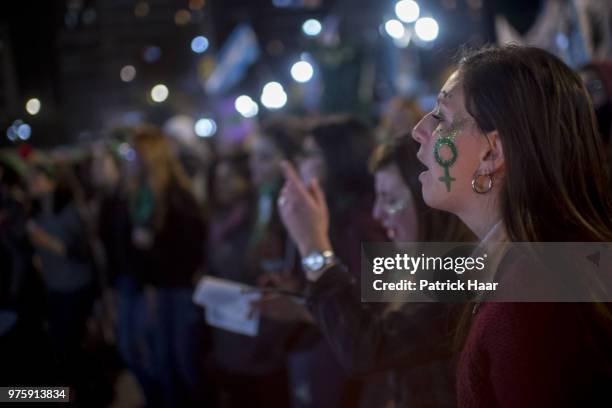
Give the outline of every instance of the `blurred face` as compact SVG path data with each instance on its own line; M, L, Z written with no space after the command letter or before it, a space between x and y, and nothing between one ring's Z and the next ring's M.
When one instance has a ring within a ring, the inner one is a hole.
M222 162L217 168L214 183L214 189L218 202L222 205L229 205L244 195L248 189L248 181L237 172L235 170L230 163Z
M53 192L55 188L55 182L47 176L44 172L37 170L33 170L29 178L29 186L30 194L34 197L39 198L49 194Z
M376 199L373 211L373 217L383 225L386 231L388 238L397 242L415 242L418 238L418 223L415 206L412 195L408 187L404 182L401 176L398 168L394 163L379 170L375 173L375 181Z
M400 99L394 99L385 108L379 129L385 137L400 137L408 133L421 116L415 116L415 112L407 107Z
M303 141L303 152L299 162L299 170L302 180L307 183L311 181L313 178L317 178L320 183L323 185L326 171L326 166L322 150L313 137L309 136Z
M253 183L259 186L267 183L272 184L280 180L281 176L279 164L282 159L282 155L271 141L267 138L259 136L254 136L251 141L251 153L249 159L249 165L252 177Z
M612 95L608 95L603 82L598 73L592 69L588 68L580 71L579 73L590 95L595 110L598 128L605 142L609 142L612 137Z
M486 156L490 146L488 140L478 129L474 120L467 112L465 108L463 91L456 71L444 85L438 97L438 102L434 110L423 117L413 130L413 138L421 144L417 157L428 169L418 176L422 186L423 199L428 206L458 214L469 208L475 197L471 184L475 174L491 174L493 171L486 168Z
M94 159L91 170L94 185L100 188L113 188L118 185L121 177L120 171L111 154L107 152L98 152L94 155Z
M593 102L594 108L596 108L605 104L608 98L602 81L598 74L592 69L584 69L579 72L581 78L585 84Z

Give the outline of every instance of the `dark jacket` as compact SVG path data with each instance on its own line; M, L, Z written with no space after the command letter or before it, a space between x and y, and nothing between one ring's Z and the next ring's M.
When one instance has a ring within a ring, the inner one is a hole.
M62 242L66 249L66 255L59 255L45 248L36 248L36 254L41 258L42 272L47 288L52 291L62 293L73 293L84 289L93 284L94 277L91 259L91 250L88 239L86 226L74 202L70 202L57 211L41 211L34 219L40 228Z
M294 246L290 243L279 219L275 206L276 198L275 191L266 191L267 201L261 199L258 205L259 217L242 209L238 218L224 234L209 243L211 255L209 261L210 273L216 276L253 286L257 285L259 277L266 273L290 273L294 272L297 256ZM251 337L216 328L212 331L213 335L213 354L216 368L227 374L237 375L264 376L286 371L286 355L302 331L302 324L276 322L262 317L256 337ZM221 221L213 221L213 231L217 230ZM271 211L262 216L262 206Z
M172 186L167 193L167 212L161 229L155 233L155 240L152 248L149 252L149 274L148 279L155 287L171 288L194 287L194 277L203 261L206 233L204 221L199 207L193 195L177 186Z
M394 382L392 386L396 406L407 407L455 407L451 338L454 328L451 317L455 307L440 303L407 303L395 311L384 313L380 307L361 303L355 296L355 280L344 266L338 265L325 272L321 278L310 286L307 304L319 327L341 363L350 374L362 376L377 371L392 370Z
M102 201L99 218L99 228L100 236L106 251L108 273L112 280L122 276L130 276L138 286L149 284L163 288L184 288L193 286L193 278L203 261L204 255L206 229L198 204L191 193L176 186L171 186L166 196L167 204L167 212L161 228L154 232L154 242L150 249L139 249L133 244L132 235L136 223L130 211L129 201L120 192L116 192Z

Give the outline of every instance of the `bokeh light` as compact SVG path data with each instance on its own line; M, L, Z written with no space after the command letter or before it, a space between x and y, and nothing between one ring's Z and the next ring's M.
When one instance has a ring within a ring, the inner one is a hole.
M189 8L194 11L200 10L204 7L205 3L205 0L189 0Z
M151 99L155 102L160 103L164 101L168 98L169 92L168 88L165 85L161 84L157 84L152 88L151 93Z
M269 109L279 109L283 107L286 103L288 98L286 93L283 88L281 84L277 82L268 82L264 87L261 96L261 101L264 106Z
M303 32L308 36L315 36L319 35L322 30L322 26L320 22L318 20L314 19L308 19L303 23L302 28Z
M197 36L192 39L191 44L191 48L193 52L198 53L203 53L207 50L209 46L209 42L207 38L204 36Z
M30 98L26 103L26 111L31 115L35 115L39 113L41 107L41 103L39 99L37 98Z
M162 53L160 47L152 45L153 46L147 46L143 51L143 58L146 62L151 63L155 62L156 61L160 58Z
M191 15L190 11L183 9L176 11L174 18L175 24L179 26L183 26L188 24L191 20Z
M314 71L313 67L309 62L305 61L299 61L294 64L291 68L291 75L294 80L298 82L304 83L309 81L313 77Z
M125 65L120 71L120 77L123 82L129 82L133 80L135 78L136 74L136 70L134 66L130 65Z
M135 5L134 10L134 12L135 16L142 18L149 14L150 10L150 7L147 1L140 1Z
M195 122L194 128L195 134L201 137L209 137L215 134L217 130L217 126L216 122L212 119L206 118L202 118Z
M413 0L401 0L396 3L395 8L395 13L398 18L402 21L406 23L410 23L414 22L419 18L420 10L418 3Z
M422 40L427 42L434 41L438 36L439 31L439 27L437 21L430 17L424 17L417 20L415 24L415 31L418 37Z
M236 111L240 113L243 117L248 118L253 117L257 115L259 111L259 107L257 103L250 97L246 95L241 95L236 98L234 106L235 106Z
M31 126L26 123L22 123L24 124L19 125L17 129L17 134L20 139L24 141L29 139L31 135Z
M400 21L395 19L390 19L392 20L388 20L385 24L385 30L389 36L395 39L399 39L403 37L405 33L405 29L403 25Z

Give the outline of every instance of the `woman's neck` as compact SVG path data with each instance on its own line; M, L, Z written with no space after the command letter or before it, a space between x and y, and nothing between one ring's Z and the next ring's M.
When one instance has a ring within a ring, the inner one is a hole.
M478 238L481 242L485 238L495 225L501 221L501 216L496 205L490 205L490 202L482 202L483 205L478 205L474 206L469 210L457 215Z

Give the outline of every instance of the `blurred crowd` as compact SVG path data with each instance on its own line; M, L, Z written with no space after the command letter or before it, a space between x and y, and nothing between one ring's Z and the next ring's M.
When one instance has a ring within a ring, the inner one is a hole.
M203 276L214 276L255 286L275 287L301 294L307 286L297 248L282 223L276 204L284 182L281 161L292 162L305 184L316 179L328 202L330 239L335 252L358 282L362 242L401 241L472 241L476 239L455 216L425 208L417 178L423 167L415 158L418 147L409 134L424 114L414 101L399 98L388 104L375 125L349 115L322 117L274 116L260 123L244 142L222 149L195 150L186 148L150 124L122 130L118 136L90 144L41 151L25 145L0 152L0 355L2 384L69 385L79 406L130 406L128 400L137 394L135 405L156 406L271 407L398 407L398 376L387 369L358 368L321 332L306 309L282 302L265 304L257 336L251 337L207 326L202 308L191 300L196 284ZM609 151L612 109L612 64L590 64L581 74L592 97L601 136ZM421 372L407 372L414 395L447 386L419 381ZM368 304L369 313L382 317L394 312L397 305ZM442 382L453 382L445 376L447 359L427 367ZM125 391L119 386L127 377L134 379Z

